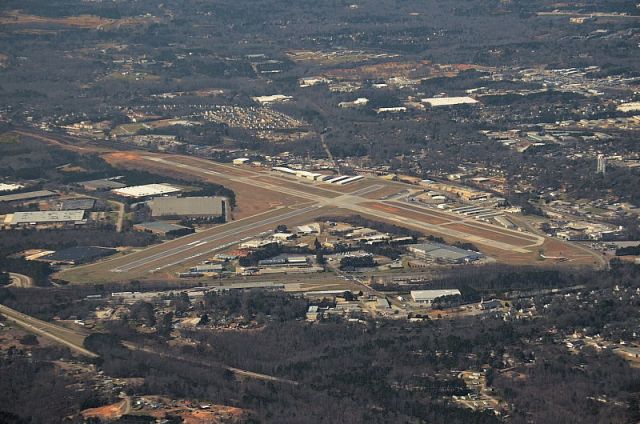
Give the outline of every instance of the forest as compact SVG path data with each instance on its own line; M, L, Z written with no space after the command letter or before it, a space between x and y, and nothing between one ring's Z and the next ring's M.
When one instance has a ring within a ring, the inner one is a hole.
M633 340L632 330L640 324L637 298L628 294L640 289L640 267L613 260L610 271L585 271L490 268L473 279L467 271L442 277L449 285L463 280L485 294L507 296L515 309L537 307L538 317L532 320L505 320L490 313L479 318L409 322L393 320L369 320L364 324L331 319L314 325L302 321L308 302L288 294L258 290L208 294L200 301L176 292L157 303L139 302L131 306L129 315L108 324L106 331L89 336L85 346L100 353L99 368L112 377L143 377L144 385L131 393L158 393L177 398L194 398L251 409L251 422L310 423L320 419L350 423L410 421L460 423L494 423L500 420L492 413L473 412L453 403L450 396L467 394L470 389L458 376L459 370L485 370L488 387L509 406L510 422L632 422L638 418L639 372L612 351L585 347L576 354L566 348L562 336L578 332L612 341ZM63 293L40 300L63 316L81 316L88 303L79 296L67 300ZM179 347L167 343L177 336L170 323L190 310L201 318L197 328L183 329L179 333L196 344ZM251 331L207 331L208 326L238 318L259 324ZM239 378L225 370L227 366L277 376L282 382L264 382ZM31 310L29 298L15 290L0 295L0 300L18 309ZM74 408L99 401L94 395L85 397L70 396L60 407ZM0 368L7 380L32 388L18 375L7 366ZM54 374L39 371L43 387L53 384ZM0 390L0 405L11 399L22 402L11 392ZM554 295L548 287L566 287L565 294ZM122 345L123 341L146 346L145 351ZM51 354L43 351L34 365L38 367ZM66 391L44 394L47 402ZM13 408L0 408L6 414L17 414ZM32 375L36 370L20 368L21 372ZM143 324L153 332L136 330ZM159 313L158 304L169 306ZM605 403L596 399L616 399ZM33 408L35 415L43 408Z

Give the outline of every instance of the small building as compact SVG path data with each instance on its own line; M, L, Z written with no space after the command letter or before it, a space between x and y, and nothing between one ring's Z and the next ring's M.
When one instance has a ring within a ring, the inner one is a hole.
M284 233L280 232L278 233L274 233L271 237L275 240L281 241L285 241L293 239L295 236L295 234L291 233Z
M496 299L492 299L487 301L482 301L479 306L481 310L489 310L496 309L502 307L502 303L500 300Z
M310 305L308 309L306 316L307 321L316 321L320 318L321 314L317 305Z
M143 231L151 233L156 234L163 237L179 237L188 234L192 233L195 231L191 228L179 225L166 223L162 222L142 222L144 223L135 224L133 227L134 230L139 231Z
M189 272L201 273L204 274L215 273L219 273L223 271L224 269L223 265L219 264L201 264L203 265L198 265L189 269Z
M250 161L250 159L248 158L244 158L244 157L242 158L237 158L232 160L233 165L243 165Z
M385 107L377 108L376 111L377 114L390 113L403 113L407 112L407 108L402 106L403 107Z
M440 289L438 290L417 290L411 291L411 296L414 302L421 303L431 304L434 299L445 296L449 296L462 295L458 289Z
M253 100L258 103L263 104L267 104L279 102L285 102L293 99L293 97L280 94L276 94L274 95L260 96L252 97L252 101Z

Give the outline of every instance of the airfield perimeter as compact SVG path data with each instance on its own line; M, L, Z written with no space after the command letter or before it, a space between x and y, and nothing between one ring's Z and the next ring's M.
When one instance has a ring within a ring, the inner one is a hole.
M443 237L447 242L460 241L471 242L484 253L503 263L516 264L545 264L540 252L547 258L560 258L569 265L603 266L599 255L583 247L529 232L512 230L478 221L466 216L405 203L400 200L401 194L417 186L370 177L346 186L337 186L285 176L266 169L230 165L190 156L142 151L120 151L111 146L99 146L66 137L17 130L20 135L34 138L82 153L97 153L114 166L142 169L155 173L202 180L223 185L235 191L237 203L229 222L183 237L127 254L62 272L59 277L72 282L104 282L151 278L175 279L175 273L188 265L197 263L281 224L292 226L309 222L320 215L342 215L359 214L365 217L411 228L425 233Z

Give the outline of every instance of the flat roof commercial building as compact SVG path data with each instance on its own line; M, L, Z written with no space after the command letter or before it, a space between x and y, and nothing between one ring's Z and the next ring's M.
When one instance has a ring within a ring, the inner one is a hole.
M434 299L445 296L449 296L462 295L458 289L441 289L439 290L419 290L411 291L411 296L414 302L431 304Z
M222 197L215 197L211 196L205 197L183 197L172 196L168 197L158 197L146 203L151 210L152 217L176 217L207 218L224 217L227 199Z
M15 226L22 225L55 224L86 224L84 217L85 210L71 210L67 211L50 211L28 212L16 212L5 216L5 225Z
M78 182L77 184L82 187L86 190L93 191L97 191L118 189L126 187L126 184L114 180L119 177L112 178L93 180Z
M431 107L452 106L464 104L475 104L479 102L471 97L463 96L465 97L438 97L422 99L422 103L428 103Z
M0 192L9 192L17 190L24 187L22 184L14 184L0 183Z
M483 256L481 253L463 249L438 243L425 242L420 244L408 245L407 249L416 256L425 259L431 259L448 263L462 263L475 261Z
M38 190L36 191L26 192L22 193L12 194L0 196L0 202L4 202L23 201L39 199L47 198L57 196L57 193L47 190Z
M78 198L76 199L67 199L62 201L59 208L61 210L81 210L79 209L86 210L93 209L97 200L90 198Z
M181 189L168 184L148 184L146 185L132 186L110 190L115 194L125 197L136 198L141 198L154 196L158 196L166 194L179 192Z
M143 223L135 224L133 227L134 230L147 232L159 235L164 237L169 236L176 237L192 233L195 231L191 228L179 225L166 223L162 222L145 222Z

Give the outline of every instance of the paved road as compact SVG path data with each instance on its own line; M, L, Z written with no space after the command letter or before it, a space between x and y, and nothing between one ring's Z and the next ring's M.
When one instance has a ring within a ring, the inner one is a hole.
M28 288L33 287L33 281L31 277L21 274L8 272L12 282L8 285L10 286L20 288Z
M57 343L64 345L81 354L93 358L100 356L83 347L83 343L86 336L81 330L76 331L54 324L40 320L12 309L4 305L0 305L0 314L4 315L7 319L16 323L28 331L40 336L47 338ZM156 351L148 347L142 346L129 342L124 342L123 345L129 349L143 351L161 356L168 357L200 365L221 367L228 370L241 377L251 378L266 381L270 381L295 385L299 383L294 381L269 375L236 368L223 364L211 363L203 361L196 361L179 356Z
M229 371L238 376L265 381L277 382L292 385L297 385L298 382L291 380L241 369L218 363L205 361L200 361L184 357L180 355L163 352L144 346L129 342L123 342L124 346L131 350L136 350L143 351L147 353L151 353L163 357L178 360L184 362L190 363L195 365L207 367L222 368Z
M0 305L0 314L4 315L7 319L16 323L28 331L40 336L47 338L57 343L67 346L72 350L86 356L93 358L99 357L98 355L84 348L83 343L86 336L79 331L75 331L50 323L37 319L25 314L21 313L3 305Z

